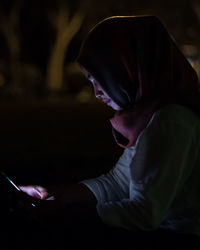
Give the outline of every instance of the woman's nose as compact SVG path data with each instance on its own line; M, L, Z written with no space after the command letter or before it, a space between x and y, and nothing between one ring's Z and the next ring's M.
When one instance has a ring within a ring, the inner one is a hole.
M98 88L94 85L94 93L96 98L100 98L102 96L103 92Z

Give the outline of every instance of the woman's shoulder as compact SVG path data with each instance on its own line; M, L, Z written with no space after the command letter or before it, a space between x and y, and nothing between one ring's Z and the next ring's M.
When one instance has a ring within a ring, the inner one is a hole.
M156 122L167 122L174 123L182 125L186 127L190 127L196 125L200 126L200 115L195 112L189 108L185 106L178 104L170 104L163 107L154 113L149 123L150 125L153 121Z

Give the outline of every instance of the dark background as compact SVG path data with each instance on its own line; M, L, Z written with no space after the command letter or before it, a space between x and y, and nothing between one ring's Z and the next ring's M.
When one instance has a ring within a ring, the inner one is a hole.
M41 183L46 182L50 183L63 181L67 179L75 180L96 175L109 169L115 163L122 151L115 143L111 133L109 118L113 115L113 111L109 109L93 97L92 88L76 64L76 60L81 44L87 33L94 25L104 18L115 15L157 15L167 28L179 47L199 74L200 70L199 48L200 44L200 5L198 0L170 0L166 1L146 0L103 0L99 1L81 0L56 0L28 0L0 0L0 7L0 130L1 136L0 144L1 168L19 183ZM77 19L78 26L72 23L73 18ZM55 80L52 85L49 80L55 76ZM59 76L56 72L61 72Z
M112 135L109 120L113 114L112 110L94 98L90 84L83 76L75 61L80 49L81 43L90 29L104 18L115 15L157 15L167 28L180 49L188 59L199 75L200 71L200 2L196 0L73 0L0 0L0 169L4 171L18 184L29 184L52 185L79 181L85 178L95 177L108 171L118 159L123 150L116 145ZM56 81L50 81L54 77ZM18 236L23 232L19 231ZM20 237L18 241L20 247Z

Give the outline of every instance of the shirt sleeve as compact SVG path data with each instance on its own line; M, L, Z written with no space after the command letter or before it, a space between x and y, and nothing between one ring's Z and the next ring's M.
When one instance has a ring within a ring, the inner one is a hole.
M114 201L100 202L97 205L97 210L104 223L114 226L128 229L132 229L136 227L143 230L153 230L159 227L160 224L164 218L167 211L170 207L175 199L182 190L184 184L191 172L195 161L196 160L193 143L193 132L192 128L186 127L181 123L180 124L172 121L159 122L153 121L139 136L136 147L136 151L132 158L130 166L130 174L129 197L124 199Z
M129 192L130 174L130 170L129 166L133 156L135 153L135 149L136 148L132 147L131 148L125 149L122 155L116 164L107 174L99 176L98 178L84 180L80 182L84 184L94 193L94 194L99 204L105 203L105 202L121 200L129 197Z

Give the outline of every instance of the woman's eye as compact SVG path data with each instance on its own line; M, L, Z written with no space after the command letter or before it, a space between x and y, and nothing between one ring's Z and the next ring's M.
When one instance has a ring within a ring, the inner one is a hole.
M94 83L94 78L91 77L91 76L87 79L91 82Z

